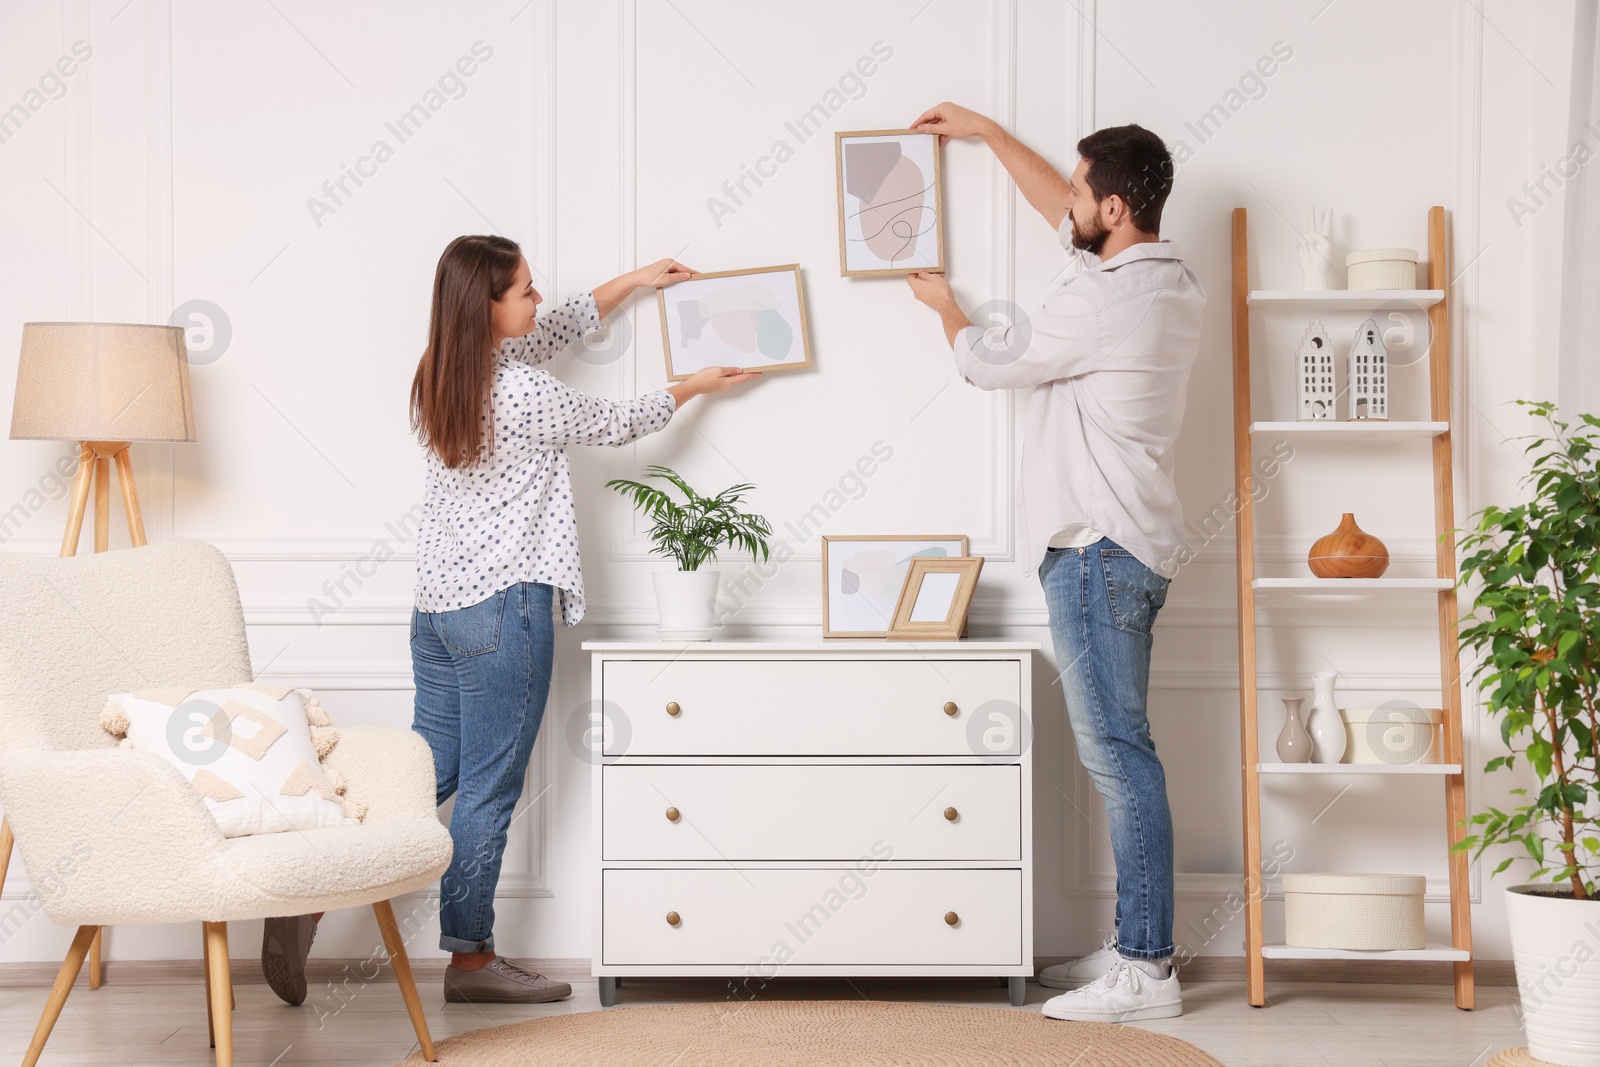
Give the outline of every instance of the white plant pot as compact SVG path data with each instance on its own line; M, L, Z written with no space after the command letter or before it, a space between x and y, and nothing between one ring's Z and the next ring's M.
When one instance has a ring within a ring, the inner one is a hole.
M1600 1067L1600 901L1555 897L1537 891L1551 889L1549 885L1523 885L1510 888L1506 895L1509 932L1529 1053L1534 1059L1563 1067Z
M652 575L656 594L660 621L658 631L663 638L670 640L709 640L720 626L716 605L720 584L720 570L707 570L658 572Z

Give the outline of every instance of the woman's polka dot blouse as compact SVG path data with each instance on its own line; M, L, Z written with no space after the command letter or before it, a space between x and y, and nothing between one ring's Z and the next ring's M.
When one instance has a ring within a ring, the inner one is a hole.
M620 445L664 428L676 410L675 398L663 388L630 401L611 401L574 391L539 367L600 322L593 293L575 294L536 321L533 333L505 340L497 354L492 390L494 439L493 458L465 468L449 469L427 449L424 511L418 534L416 607L423 612L441 612L470 606L520 582L547 583L559 589L563 624L573 626L584 616L584 597L567 445ZM491 417L485 411L483 418L486 441Z

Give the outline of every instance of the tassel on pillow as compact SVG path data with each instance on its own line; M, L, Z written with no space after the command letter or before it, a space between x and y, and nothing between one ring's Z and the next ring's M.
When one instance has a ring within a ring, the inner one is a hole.
M120 703L114 700L107 700L103 707L99 717L99 725L111 736L125 742L130 723L125 710Z
M318 726L310 726L311 739L316 750L319 761L326 760L337 744L339 739L338 731L330 726Z
M303 699L304 708L309 724L313 727L329 727L333 726L333 720L326 710L321 706L316 697L309 689L302 688L298 690Z
M337 767L325 767L324 771L333 787L335 794L339 799L343 813L348 818L363 822L368 812L368 802L348 796L347 781Z

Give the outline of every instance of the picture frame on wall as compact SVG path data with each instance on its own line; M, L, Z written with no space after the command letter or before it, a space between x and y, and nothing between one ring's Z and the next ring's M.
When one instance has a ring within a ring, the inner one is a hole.
M958 640L963 636L971 602L984 561L982 556L930 557L912 558L892 617L887 637L891 639L916 640Z
M908 130L836 132L836 160L841 276L903 275L921 270L940 272L945 270L940 151L937 135Z
M657 290L667 376L670 381L682 381L707 366L737 366L746 371L794 370L812 366L803 284L798 263L783 265L694 274L686 280Z
M968 536L960 535L826 535L822 537L823 617L823 638L886 638L912 560L919 558L967 557Z

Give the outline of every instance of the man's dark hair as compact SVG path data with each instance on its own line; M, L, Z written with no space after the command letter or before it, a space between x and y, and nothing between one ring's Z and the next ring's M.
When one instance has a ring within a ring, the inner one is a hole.
M1077 142L1078 155L1089 163L1086 176L1089 189L1097 203L1112 195L1120 195L1128 205L1133 223L1142 232L1158 234L1163 206L1171 189L1174 170L1172 159L1162 140L1152 132L1135 124L1099 129Z

